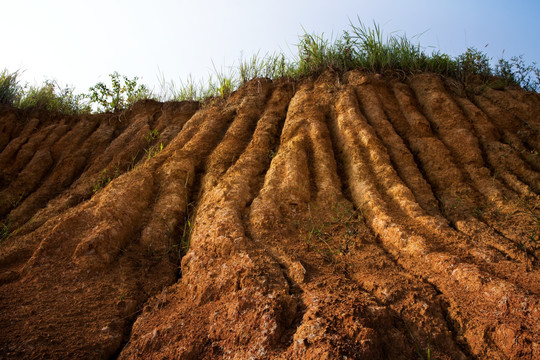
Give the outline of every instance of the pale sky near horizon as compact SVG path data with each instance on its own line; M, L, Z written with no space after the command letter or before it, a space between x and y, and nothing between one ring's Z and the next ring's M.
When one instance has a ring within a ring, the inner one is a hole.
M46 79L56 80L63 85L73 85L78 93L87 92L88 88L99 81L108 81L108 74L116 71L131 78L137 76L151 88L158 88L160 73L169 81L185 80L190 73L196 80L206 78L215 64L218 69L236 65L241 56L247 58L258 52L262 55L281 51L291 56L296 54L296 44L304 28L306 32L337 36L349 28L349 20L356 24L358 16L368 27L377 22L386 34L396 31L409 37L420 34L419 43L423 46L455 56L461 54L469 47L475 47L488 53L495 61L504 54L505 58L523 54L527 63L535 61L540 64L540 44L538 40L538 22L540 18L540 1L534 0L475 0L348 1L290 0L258 1L254 0L206 1L155 0L151 2L136 0L96 0L90 1L68 0L2 0L0 30L3 35L0 47L0 71L6 67L9 71L22 70L21 81L39 85Z

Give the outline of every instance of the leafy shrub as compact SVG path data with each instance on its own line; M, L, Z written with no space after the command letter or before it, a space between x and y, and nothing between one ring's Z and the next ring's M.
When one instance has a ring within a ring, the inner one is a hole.
M472 76L479 76L483 79L487 79L491 74L491 69L489 59L486 54L473 47L467 49L466 52L460 55L456 58L457 66L457 78L465 84L469 83Z
M505 85L519 85L525 89L531 91L540 91L540 70L534 61L531 65L526 65L523 59L523 55L515 57L512 57L509 61L503 58L499 59L498 63L495 67L494 71L494 75L498 78L503 81Z
M138 76L130 80L127 76L121 76L117 71L109 75L111 80L111 88L101 82L90 88L88 97L90 101L100 106L102 111L114 111L123 110L139 100L147 98L150 96L150 92L145 85L138 85Z

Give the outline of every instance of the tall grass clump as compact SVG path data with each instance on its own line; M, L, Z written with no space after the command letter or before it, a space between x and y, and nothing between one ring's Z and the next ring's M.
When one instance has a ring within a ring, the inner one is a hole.
M21 95L22 90L18 83L18 71L11 73L5 68L0 74L0 104L5 104L12 105L18 100Z
M150 95L162 101L203 101L207 99L217 97L226 98L243 83L242 79L238 74L244 71L243 76L247 77L247 71L251 71L259 77L259 73L253 69L247 70L241 65L238 70L233 67L229 67L227 72L222 68L218 69L212 61L213 67L213 72L209 74L208 78L205 82L201 80L196 82L190 74L186 80L180 80L178 84L173 81L165 81L163 77L160 82L160 90L158 95Z
M362 68L378 72L391 67L399 67L399 56L410 52L412 56L415 52L408 48L404 49L398 49L399 40L392 36L388 38L386 43L383 37L383 33L379 26L375 24L374 28L369 28L360 22L358 26L351 23L350 24L351 29L350 32L345 31L344 36L347 42L351 44L352 60L351 64L355 67Z
M352 46L350 39L346 34L333 40L325 38L324 34L319 35L315 34L310 34L304 31L304 34L301 36L297 45L298 53L293 63L289 65L289 74L295 78L317 74L327 69L343 72L354 68L354 62Z
M155 100L162 101L200 101L204 98L205 84L201 81L203 80L195 81L191 73L185 81L181 79L177 85L173 80L167 81L163 75L159 78L160 82L160 89L158 93L152 95Z
M327 68L330 68L332 63L330 57L333 52L331 48L332 44L328 40L324 38L324 34L319 35L305 33L301 37L298 45L298 59L293 73L295 77L300 77L321 72Z
M292 75L292 70L290 62L286 59L284 54L277 54L265 55L261 58L258 53L253 55L247 60L240 58L238 69L239 75L239 82L243 84L253 79L262 77L273 79L280 78Z
M173 98L178 101L198 101L203 99L204 95L204 85L202 81L196 82L191 75L184 81L180 80L180 85L176 93L173 94ZM174 85L175 84L171 83L173 89L175 89Z
M31 108L70 115L88 113L92 110L86 100L86 96L82 94L75 94L74 88L67 86L63 88L58 85L57 82L47 80L40 86L29 86L24 89L23 94L15 105L22 109L26 109Z
M216 81L211 74L208 81L208 91L204 95L209 96L207 97L218 96L224 98L230 96L231 93L239 87L239 80L234 68L230 67L228 73L223 70L222 68L218 70L213 62L212 62L214 73Z
M368 27L358 19L358 24L350 23L350 29L334 40L325 38L324 34L320 35L305 33L300 38L298 46L298 58L292 65L292 73L297 77L316 74L326 69L330 69L342 72L354 69L360 69L379 73L392 72L398 72L406 76L416 73L425 72L432 72L457 79L466 86L479 79L489 85L499 84L499 86L518 85L526 90L535 91L540 91L540 71L535 63L526 66L522 56L512 58L508 60L501 59L493 67L487 54L473 47L469 48L462 54L455 57L435 51L429 54L419 44L414 42L404 34L400 35L395 33L385 36L381 28L375 22L372 28Z
M403 71L408 73L420 70L427 66L428 57L424 53L419 45L415 45L405 36L392 35L385 37L380 27L375 23L373 28L369 28L362 23L355 25L351 22L350 29L334 40L325 38L324 34L320 35L304 33L301 37L298 46L298 59L294 65L296 76L303 76L318 73L326 69L330 69L342 72L354 69L362 69L375 72L382 72L393 69Z
M20 85L18 79L19 71L11 72L6 69L0 73L0 103L14 106L23 109L37 109L71 115L91 112L84 94L75 94L74 88L67 86L63 88L59 86L57 82L48 80L41 86Z
M170 87L173 100L202 100L212 97L227 97L242 84L259 77L274 79L286 77L294 79L318 75L327 69L341 73L355 69L380 73L397 73L402 78L418 73L432 72L456 79L466 87L479 81L496 88L517 84L527 90L540 91L540 72L535 63L526 66L522 56L506 60L502 59L493 67L490 58L483 52L473 47L467 49L464 53L454 57L436 50L429 53L416 41L421 34L410 38L404 34L392 33L385 35L380 26L374 23L372 27L365 26L358 17L358 23L350 22L350 28L339 36L327 38L324 34L314 34L304 31L296 45L297 54L289 58L282 53L261 56L257 53L246 59L241 58L237 67L231 67L228 72L217 69L213 62L213 71L210 75L207 83L195 83L191 77L187 82L181 82L178 89L174 86Z

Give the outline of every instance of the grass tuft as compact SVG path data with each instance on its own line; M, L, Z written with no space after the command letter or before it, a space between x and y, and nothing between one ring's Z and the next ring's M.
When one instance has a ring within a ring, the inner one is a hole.
M5 68L0 74L0 104L5 104L12 105L17 102L21 94L21 87L19 86L17 78L19 74L18 70L10 74Z
M55 81L47 81L41 86L31 86L26 89L21 97L15 105L22 109L33 108L70 115L86 113L90 113L90 105L85 101L86 95L74 94L74 89L68 86L62 89Z
M279 78L291 75L291 68L289 63L283 54L277 54L265 55L261 58L258 53L247 60L241 58L239 64L238 68L240 79L239 77L239 82L243 84L255 78L267 78L272 79Z

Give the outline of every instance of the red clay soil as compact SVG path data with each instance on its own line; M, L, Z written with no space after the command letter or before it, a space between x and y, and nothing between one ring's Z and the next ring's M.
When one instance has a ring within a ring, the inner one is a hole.
M540 155L540 95L513 89L470 88L466 91L453 82L431 74L416 75L405 81L353 71L341 76L328 72L313 80L251 80L226 100L174 103L140 102L124 113L72 117L0 107L0 359L83 359L540 359Z

